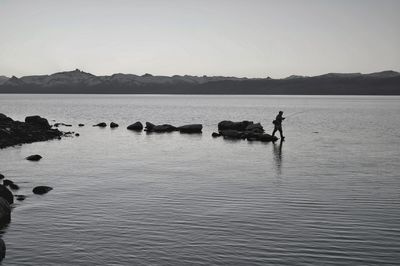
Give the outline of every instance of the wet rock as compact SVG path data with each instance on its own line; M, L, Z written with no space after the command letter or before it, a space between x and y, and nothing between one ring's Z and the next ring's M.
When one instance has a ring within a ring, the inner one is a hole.
M46 186L38 186L36 187L32 190L34 194L42 195L45 194L53 189L52 187Z
M110 124L110 128L115 128L120 126L116 123L112 122Z
M0 238L0 262L5 258L6 254L6 246L4 240Z
M0 174L0 180L4 179L6 177L4 175Z
M14 199L13 195L11 191L7 189L7 187L3 185L0 185L0 198L2 198L6 200L9 204L13 204L14 200Z
M248 126L253 124L253 122L251 121L247 121L237 122L229 121L225 120L218 123L218 129L219 131L224 130L232 130L241 131L245 131Z
M42 159L42 156L41 156L37 154L35 155L31 155L27 157L26 156L26 160L33 161L38 161Z
M231 139L243 139L244 137L244 136L243 132L236 130L224 130L220 131L220 133L224 138Z
M29 116L25 119L26 122L15 121L8 117L3 114L0 114L0 149L3 148L16 145L41 141L45 141L53 139L60 138L64 133L56 129L51 129L46 118L42 118L39 116Z
M14 184L14 182L10 180L6 179L3 180L3 185L6 186L11 186L9 185Z
M102 123L99 123L95 125L92 126L96 127L105 127L108 125L104 122L100 122Z
M6 254L6 246L4 240L0 238L0 262L5 258Z
M213 132L212 135L213 138L219 137L222 135L219 133Z
M75 136L78 137L81 135L78 133L76 133Z
M52 126L56 127L63 126L68 127L72 127L72 125L70 124L60 123L56 123Z
M146 126L145 131L150 132L156 132L160 133L167 132L177 131L178 130L177 127L173 126L169 124L157 125L155 125L149 122L146 122Z
M15 195L16 200L21 201L25 200L26 198L26 196L24 195Z
M51 127L47 119L41 117L37 115L33 116L29 116L25 118L25 123L31 124L42 128L50 129Z
M279 139L275 136L272 136L268 134L261 134L258 138L259 141L266 142L276 141Z
M77 126L82 127L85 125L80 123L80 124Z
M142 123L138 121L139 122L135 122L135 123L128 126L127 129L130 130L136 131L140 131L144 128L143 127Z
M259 123L254 123L256 124L249 124L245 129L245 131L249 131L259 133L263 133L264 131L264 130L263 126Z
M9 185L10 189L15 190L19 190L19 186L17 184L13 183L12 183Z
M204 127L200 124L188 124L190 125L186 125L178 127L178 130L182 133L202 133L202 127Z

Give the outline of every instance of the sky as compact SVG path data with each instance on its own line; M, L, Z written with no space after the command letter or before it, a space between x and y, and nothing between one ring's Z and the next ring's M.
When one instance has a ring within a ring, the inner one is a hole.
M20 77L26 75L46 74L77 69L99 75L121 73L165 75L216 75L246 77L265 77L282 78L293 74L311 76L332 72L357 72L368 73L386 70L400 71L400 0L281 0L277 1L261 0L159 0L107 0L64 1L60 0L0 0L0 75Z

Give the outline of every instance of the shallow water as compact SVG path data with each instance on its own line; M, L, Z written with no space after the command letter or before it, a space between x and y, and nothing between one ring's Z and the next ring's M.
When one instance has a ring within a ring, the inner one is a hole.
M268 265L272 264L293 265L370 265L397 264L400 260L400 116L400 97L246 96L88 95L0 95L0 112L19 120L34 114L74 125L60 129L80 132L80 137L24 145L0 150L0 172L21 186L19 194L26 194L29 198L15 204L10 225L2 233L7 246L7 255L2 265ZM268 131L272 130L272 121L278 110L285 110L284 134L288 137L284 143L263 143L214 139L210 136L221 120L251 120L262 123ZM204 123L203 135L134 133L126 130L126 126L137 121L181 125L189 123ZM55 188L45 196L32 195L33 186L44 184ZM90 125L103 121L119 123L121 127L100 129ZM36 152L44 157L40 162L28 162L23 158ZM78 123L87 125L78 129Z

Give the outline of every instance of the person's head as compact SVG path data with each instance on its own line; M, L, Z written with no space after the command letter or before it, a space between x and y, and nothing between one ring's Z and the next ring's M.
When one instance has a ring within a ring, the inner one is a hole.
M282 115L283 113L283 111L279 111L279 114Z

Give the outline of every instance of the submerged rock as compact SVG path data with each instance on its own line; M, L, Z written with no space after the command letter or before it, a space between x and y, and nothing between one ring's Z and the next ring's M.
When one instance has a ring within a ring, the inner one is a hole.
M95 125L92 126L94 127L105 127L108 125L104 122L100 122L102 123L99 123Z
M82 127L84 126L84 124L80 124L77 126Z
M38 161L42 159L42 156L41 156L37 154L35 155L31 155L27 157L26 156L26 160L33 161Z
M16 200L21 201L25 200L26 198L26 196L24 195L15 195Z
M116 123L112 122L110 124L110 128L115 128L120 126Z
M222 135L219 133L213 132L212 135L213 138L219 137Z
M81 135L79 133L75 133L75 136L78 137Z
M0 198L2 198L6 200L9 204L13 204L14 200L14 199L13 195L11 191L7 189L7 187L3 185L0 185Z
M52 187L46 186L38 186L36 187L32 190L34 194L36 194L40 195L45 194L53 189Z
M188 124L190 125L186 125L178 127L178 130L182 133L202 133L202 127L204 127L200 124Z
M135 123L128 126L127 129L129 130L138 131L142 131L143 127L142 123L138 121L139 122L135 122Z

